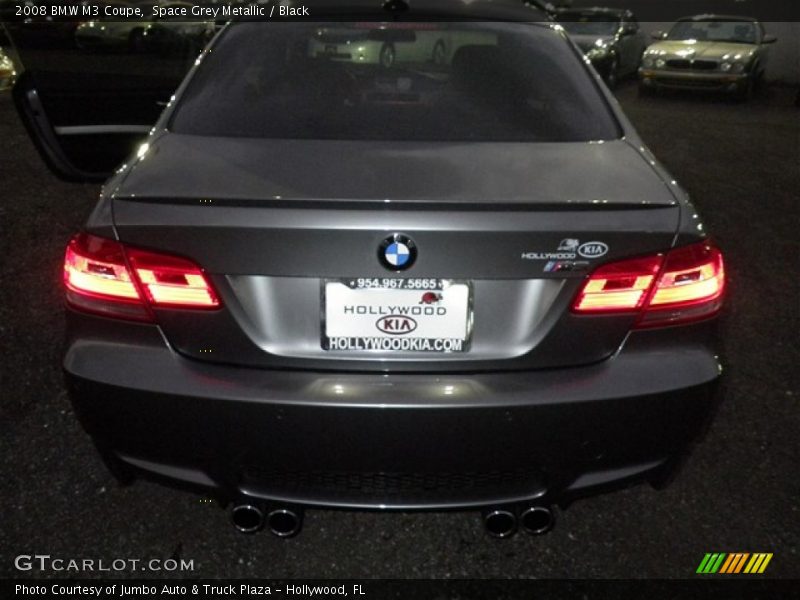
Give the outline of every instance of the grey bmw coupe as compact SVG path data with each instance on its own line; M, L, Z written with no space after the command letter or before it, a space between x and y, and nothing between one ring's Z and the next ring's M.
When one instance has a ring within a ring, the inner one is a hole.
M648 151L603 83L561 27L522 2L442 1L380 4L354 1L343 5L309 3L312 19L230 23L206 48L139 147L106 182L95 210L66 248L63 270L68 322L64 372L75 411L111 469L123 481L146 475L213 494L231 506L233 523L243 532L267 528L281 537L298 533L304 507L397 510L473 509L482 512L489 532L504 538L518 529L540 534L552 528L555 509L579 497L638 482L665 483L712 414L721 370L714 325L725 291L723 260L684 191ZM68 161L67 154L108 153L113 140L143 128L135 119L100 122L53 121L60 97L24 74L14 91L19 110L49 164L66 179L95 178L102 171ZM360 60L368 48L393 60Z

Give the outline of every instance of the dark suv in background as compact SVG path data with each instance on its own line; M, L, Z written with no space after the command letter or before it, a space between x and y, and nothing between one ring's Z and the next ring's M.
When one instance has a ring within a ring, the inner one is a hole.
M566 29L570 36L585 54L610 87L614 87L620 79L635 74L640 65L641 59L648 42L647 37L641 30L633 13L629 10L606 8L571 8L554 11L554 18Z

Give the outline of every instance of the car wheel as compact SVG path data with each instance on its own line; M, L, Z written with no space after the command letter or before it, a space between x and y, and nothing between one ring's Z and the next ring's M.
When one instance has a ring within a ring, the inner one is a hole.
M385 68L389 68L393 66L396 58L395 49L393 44L385 43L381 48L379 56L380 65Z
M135 29L130 33L129 38L129 47L132 52L138 53L144 51L144 37L142 29Z
M432 61L435 65L440 66L444 65L446 61L446 49L443 41L439 40L435 44L432 55Z
M619 60L617 56L613 56L609 65L606 75L605 80L607 85L610 89L614 89L617 86L619 78Z

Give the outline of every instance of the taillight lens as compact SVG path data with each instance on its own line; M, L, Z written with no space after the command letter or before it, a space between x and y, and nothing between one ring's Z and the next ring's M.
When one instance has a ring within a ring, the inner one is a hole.
M64 279L67 303L75 308L108 316L149 321L152 317L142 298L127 266L122 245L115 241L82 233L73 237L67 247L64 263Z
M587 279L573 306L575 312L588 313L631 312L643 307L653 283L660 269L663 258L660 254L648 257L611 263L600 267Z
M126 251L132 267L150 305L178 308L215 309L220 305L218 297L200 269L189 260L130 248Z
M661 326L706 318L718 312L721 307L725 284L724 265L721 252L708 241L670 250L667 254L660 254L603 265L590 275L581 289L573 305L573 311L580 314L631 313L642 313L636 325L642 327Z
M200 268L186 259L126 247L117 241L82 233L73 237L67 247L64 264L64 279L68 303L75 308L114 317L148 321L153 321L151 307L165 307L183 309L214 309L220 306L218 297Z
M721 308L725 287L725 274L723 257L719 249L707 242L672 250L667 254L662 271L646 310L639 322L639 327L658 326L706 318L718 312Z

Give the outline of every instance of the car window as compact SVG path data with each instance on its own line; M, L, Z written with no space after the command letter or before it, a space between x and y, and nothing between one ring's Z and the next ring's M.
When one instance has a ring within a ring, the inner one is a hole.
M675 24L669 34L668 39L675 40L722 41L727 42L758 43L758 35L755 23L742 21L683 21Z
M511 23L368 23L284 24L241 23L231 26L202 63L179 102L169 127L175 132L200 135L277 138L455 141L587 141L620 137L618 126L575 51L555 29L538 25Z

